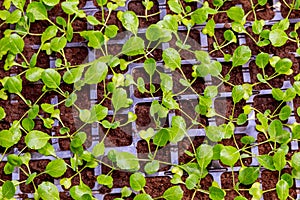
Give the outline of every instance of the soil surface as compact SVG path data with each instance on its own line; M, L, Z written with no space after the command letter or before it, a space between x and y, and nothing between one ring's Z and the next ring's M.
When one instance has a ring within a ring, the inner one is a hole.
M284 18L286 18L290 10L286 4L285 4L283 0L279 0L281 4L281 10L280 10L283 17ZM299 10L293 10L289 16L289 19L294 18L300 18L300 14ZM288 5L292 3L294 1L292 0L285 0L285 1Z
M193 149L190 140L188 138L184 138L183 140L178 143L178 157L179 163L187 163L191 161L192 159L192 157L191 157L184 152L187 151L193 152ZM192 138L191 139L193 144L196 150L201 144L203 144L205 137L203 136L197 136Z

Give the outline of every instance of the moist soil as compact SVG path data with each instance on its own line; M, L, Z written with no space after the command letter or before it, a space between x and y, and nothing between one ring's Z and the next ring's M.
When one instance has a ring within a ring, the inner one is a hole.
M105 79L105 83L104 85L103 81L97 84L97 98L98 102L97 103L103 102L100 104L106 107L110 110L112 109L112 105L111 100L107 98L104 100L103 101L105 93L104 91L106 91L107 94L107 90L105 90L105 88L110 81L111 83L111 80L109 80ZM109 98L111 98L112 94L108 95Z
M286 18L290 10L284 2L283 0L279 0L281 4L281 10L280 10L283 17L284 18ZM299 10L293 10L289 16L289 19L294 18L300 18L300 14ZM292 0L285 0L285 1L288 5L292 3L294 1Z
M220 13L219 13L213 16L214 21L217 23L229 23L233 21L227 16L226 12L222 12ZM231 1L226 1L223 5L219 10L220 11L225 11L238 4L240 4L240 0L233 0ZM211 8L214 8L213 3L214 0L208 0L209 4Z
M159 13L155 15L150 17L144 18L146 17L139 17L139 28L146 28L152 24L153 24L157 23L160 19L159 8L158 2L155 0L152 2L154 3L153 7L149 10L147 12L148 15ZM137 14L135 15L141 16L145 16L145 8L141 1L130 1L130 3L128 5L128 10L130 11L132 11Z
M31 161L30 160L29 165L31 172L32 173L36 172L38 174L45 171L47 164L51 161L49 160L39 160L35 161ZM37 185L41 184L43 182L48 181L54 183L54 178L49 175L45 173L44 173L34 179L34 183ZM25 193L34 193L34 191L35 191L32 183L26 185L25 182L21 184L20 185L20 190ZM28 178L20 169L20 176L19 180L22 181L26 180ZM22 168L27 172L28 172L27 168L23 165L22 164Z
M105 195L103 200L113 200L117 198L121 198L122 195L120 194L109 194ZM125 198L124 196L122 199L127 200L133 200L135 196L136 195L132 194L130 196Z
M190 46L190 50L194 51L197 50L201 50L200 35L200 31L198 30L192 29L189 34L189 36L187 31L178 31L178 35L182 43L183 42L186 40L185 44ZM169 42L170 47L174 48L178 50L180 55L183 60L190 60L194 59L194 54L186 50L182 49L179 48L176 44L177 40L176 36L173 35L172 39Z
M170 178L168 177L146 177L146 185L144 188L144 189L146 193L151 195L153 197L151 198L156 198L162 196L165 191L169 188L173 186L170 181ZM158 200L162 200L161 198Z
M128 146L132 144L132 124L130 123L125 126L119 127L115 129L110 129L104 141L105 146L107 147L111 147ZM119 115L121 114L117 115L115 121L119 121L121 125L127 122L127 115ZM100 141L101 141L108 129L107 129L100 125L99 132L100 130ZM105 118L107 120L111 122L112 122L112 116L109 116Z
M193 158L186 154L185 151L193 152L193 149L190 140L188 138L184 138L183 140L178 143L178 159L179 163L187 163L191 161L192 161ZM201 144L203 144L205 137L203 136L197 136L195 137L191 137L192 142L196 150ZM196 162L196 161L197 160L193 161Z
M159 147L157 151L156 155L157 156L153 159L166 162L170 163L171 161L170 150L168 145L167 145L163 147ZM149 159L148 154L149 156L149 151L147 142L145 140L141 140L137 143L137 147L138 158L141 159ZM165 171L169 170L170 166L162 164L161 163L158 171ZM157 149L157 146L153 144L152 139L150 142L150 149L152 154L154 154L156 149ZM141 161L140 160L141 171L145 172L144 171L144 167L146 163L147 162ZM150 192L149 194L151 194Z
M196 81L191 85L195 92L191 89L189 88L182 93L183 95L188 94L195 94L196 91L198 93L196 94L201 94L204 92L205 86L205 81L203 78L199 77L197 77ZM176 70L172 72L173 82L173 90L175 94L180 92L184 90L186 87L182 85L179 81L181 80L179 79L184 79L184 77L180 71L181 70L176 69ZM194 71L191 64L185 64L183 65L182 66L182 70L186 78L190 81L191 81L195 78L192 75L193 71Z
M0 170L0 179L3 180L3 181L12 180L12 175L10 174L8 175L4 173L4 170ZM0 169L4 169L4 167L6 163L7 162L1 162L0 165ZM1 187L3 184L3 183L1 180L0 185Z
M251 83L255 83L259 82L258 78L257 77L258 74L263 74L263 73L262 69L257 66L253 60L249 65L251 81ZM287 78L283 75L281 75L274 78L267 82L271 85L271 86L277 88L281 88L283 85L283 83L286 79ZM265 68L264 70L266 75L270 76L274 74L275 70L269 63ZM254 86L255 91L256 90L260 90L271 89L269 85L264 83L260 83L260 84Z
M256 14L257 20L270 20L274 18L275 14L273 10L273 2L272 0L268 0L267 4L263 6L259 6L261 5L256 6L255 12ZM249 0L242 0L243 11L244 9L245 13L247 13L252 10L252 8L251 4ZM254 21L255 19L253 12L251 12L247 17L247 21ZM256 5L258 1L259 0L253 0L253 4Z
M201 189L206 190L208 191L210 186L211 186L213 181L213 177L209 174L205 177L200 180ZM188 190L185 185L181 185L181 187L183 191L183 196L182 200L191 200L194 192L194 190ZM196 192L196 195L194 197L195 200L208 200L210 199L208 194L205 194L200 192ZM184 176L183 178L184 182L187 177L185 176Z
M149 92L150 88L150 77L143 68L134 68L132 72L133 78L136 83L139 77L143 78L143 79L145 83L145 87ZM156 71L152 77L152 84L155 86L156 92L152 94L154 95L152 96L157 97L162 96L162 90L160 89L160 85L161 81L158 73ZM134 85L134 96L138 98L145 98L152 97L150 93L144 92L146 93L141 93ZM162 71L162 69L158 68L159 71Z
M236 142L238 146L238 149L240 149L244 147L245 145L241 142L241 138L247 134L235 134L231 137L235 137ZM224 139L219 143L222 144L225 146L232 146L236 148L237 148L237 147L233 139L234 138L229 138L231 139ZM242 161L245 166L250 166L250 165L252 162L252 158L250 157L248 158L243 158ZM241 166L241 163L239 159L235 164L234 166L236 167L237 166ZM224 165L220 160L221 165L225 166L227 165ZM247 144L246 147L248 146ZM249 156L251 156L250 154Z
M198 104L198 100L194 99L189 99L191 100L179 100L178 103L180 107L186 114L183 113L179 110L175 110L175 114L178 116L182 116L185 121L186 125L187 128L191 127L192 129L203 128L205 128L202 126L207 126L208 124L208 120L206 116L200 115L195 111L195 108ZM200 123L199 125L193 125L193 123L189 117L193 119L197 119L196 121ZM188 118L187 115L189 116Z
M127 31L126 30L122 25L121 21L117 18L117 11L112 11L110 15L109 19L108 19L106 24L109 25L115 25L117 26L119 30L118 29L119 34L121 32ZM96 12L94 16L97 19L101 22L102 22L102 12L100 11L98 12ZM95 30L99 30L103 28L103 26L99 25L95 26L94 27ZM104 13L104 19L106 19L109 13L110 12L106 11Z
M262 170L261 177L262 187L263 191L268 190L274 188L276 188L276 185L278 181L278 175L279 177L278 171L274 171L264 170L263 172ZM279 200L278 196L277 195L276 190L272 190L274 191L266 192L263 194L263 198L266 199ZM294 183L292 187L292 188L289 189L289 195L295 199L296 199L297 195L295 183ZM283 169L282 172L282 174L286 173L291 174L291 170L289 169Z
M50 59L48 55L43 51L40 51L38 55L37 60L36 66L42 68L50 68ZM34 50L34 49L28 46L25 46L23 52L22 52L28 62L30 62L30 60L32 57L35 52L36 54L38 50ZM21 56L19 57L17 57L17 62L20 64L25 61L24 60ZM28 80L24 78L24 81Z
M87 58L88 54L88 49L85 47L66 47L68 48L64 48L64 52L67 60L71 65L72 66L83 64L83 63L88 62ZM63 57L61 55L57 53L57 58L63 59Z
M216 113L217 113L227 118L228 118L231 116L234 104L232 98L217 98L214 102L214 106ZM235 104L234 114L233 117L236 118L242 113L243 113L243 108L246 104L246 101L242 99L241 101ZM220 117L216 116L216 124L219 125L228 123L229 121ZM238 126L247 126L248 122L242 125L238 125L234 122L235 125Z
M221 175L221 185L223 189L229 189L229 191L226 191L226 193L225 200L231 200L238 196L239 196L237 192L233 190L234 186L233 185L233 181L232 172L226 172ZM248 191L242 191L240 190L241 195L250 200L252 197L249 193ZM234 182L237 183L238 181L238 172L234 172ZM242 184L240 184L239 187L241 189L249 189L251 188Z
M296 122L300 123L300 117L297 113L297 108L300 107L300 97L296 96L298 97L295 97L293 101L294 105L294 110Z
M230 78L228 82L234 85L241 85L244 83L242 70L242 66L234 67L231 71L232 65L232 63L230 62L225 62L220 64L222 64L222 69L221 74L225 79L226 74L230 75ZM233 87L229 84L227 83L223 83L218 87L218 91L221 92L228 92L232 91ZM218 85L222 82L221 81L220 79L216 77L212 77L212 81L213 85L217 86Z
M224 35L224 33L225 31L229 29L221 28L223 29L215 29L215 38L217 38L217 41L220 46L225 40ZM225 54L229 54L233 55L234 50L240 45L237 43L232 43L226 46L227 47L222 48L222 50ZM209 52L213 50L214 50L214 48L213 44L215 41L213 37L208 37L208 48ZM219 50L215 51L210 54L212 57L223 57L223 55L221 51ZM237 35L236 36L237 38Z
M145 130L148 128L154 128L156 127L154 119L151 117L150 113L150 109L151 103L140 103L135 106L135 114L137 115L136 124L137 130ZM161 125L168 126L168 118L164 118L166 119L160 119Z

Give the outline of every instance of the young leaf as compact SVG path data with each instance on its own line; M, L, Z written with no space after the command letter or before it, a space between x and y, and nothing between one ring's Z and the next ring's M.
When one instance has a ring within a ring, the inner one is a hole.
M43 0L43 3L48 6L54 6L58 4L59 2L59 0Z
M92 153L93 156L98 157L104 154L105 150L105 147L103 142L99 142L101 143L97 143L93 148Z
M139 170L140 167L139 162L136 156L128 152L116 152L116 158L117 166L122 169L125 170L131 171L135 171Z
M17 54L22 52L24 48L24 44L25 45L23 40L19 35L15 34L11 34L9 38L10 44L10 52L16 55Z
M160 130L154 135L153 142L155 145L160 146L162 147L166 145L170 138L169 133L170 132L166 129L162 129Z
M45 172L51 176L55 178L57 178L61 176L66 172L67 168L65 161L62 159L58 159L51 161L46 167L46 168Z
M71 187L70 192L71 197L76 200L79 199L77 200L86 199L90 199L88 200L92 199L92 192L90 188L91 187L89 187L83 183L80 183L82 184Z
M163 197L167 200L181 200L183 196L183 192L180 186L174 186L169 188L163 193Z
M39 149L45 146L50 138L52 138L49 135L41 131L35 130L34 130L30 132L25 136L25 141L27 146L32 149Z
M153 199L150 195L146 194L139 194L135 196L133 200L153 200Z
M84 80L86 84L96 84L104 80L105 79L108 72L108 68L106 64L102 62L97 62L95 63L87 69L84 76Z
M107 175L102 174L97 177L97 182L100 184L105 185L109 188L112 188L113 184L113 179L112 177Z
M144 54L145 53L144 49L145 47L144 40L142 38L135 36L132 37L126 41L122 48L122 53L128 56L135 56L140 54Z
M123 27L134 34L134 35L138 35L137 34L139 23L138 17L136 15L133 11L126 11L121 14L121 19L119 18L122 23ZM119 16L119 13L118 14Z
M3 148L8 148L14 145L15 144L17 144L20 139L22 135L20 130L18 129L12 129L8 130L4 130L0 131L0 146L5 147Z
M5 181L3 185L2 186L2 195L6 200L6 198L9 199L13 198L15 194L16 190L14 185L12 181Z
M244 15L244 11L241 7L235 6L236 7L232 7L226 12L228 17L233 20L237 22L243 23L243 21L245 21L244 17L245 13Z
M279 116L280 120L281 120L283 121L288 119L291 114L292 110L290 107L291 106L285 105L287 106L282 107L280 111Z
M31 2L28 6L26 11L27 13L31 13L33 15L35 20L46 20L48 18L47 11L44 5L40 2Z
M46 182L42 182L38 187L38 194L41 199L46 200L50 199L54 200L58 200L60 199L58 190L57 188L53 183L45 181Z
M130 186L133 190L137 191L141 191L146 184L146 180L142 174L138 172L135 173L130 176Z
M125 108L129 106L130 105L128 101L127 100L127 95L126 91L122 88L119 88L115 89L112 95L112 103L114 107L115 111L116 112L122 108ZM119 100L122 99L122 101Z
M5 110L0 106L0 120L4 119L6 116Z
M52 51L58 52L62 50L63 50L63 49L66 45L67 44L67 40L65 36L64 38L63 36L61 37L56 37L51 40L50 45Z
M233 87L232 94L232 98L234 103L237 103L243 99L244 93L245 92L243 87L241 85L237 85Z
M93 48L96 49L100 49L103 44L104 44L104 40L105 40L102 32L98 31L84 31L80 32L80 34L81 36L89 41L88 44L88 46Z
M236 49L235 49L232 60L233 64L233 68L234 67L238 66L243 65L248 62L251 57L251 51L249 47L247 46L240 46Z
M241 183L245 185L249 185L255 182L259 176L259 168L257 167L245 167L240 169L238 178Z
M283 30L279 29L273 29L275 30L271 30L269 36L269 40L271 41L272 45L276 47L280 47L284 45L288 39L288 36L287 35Z
M275 71L280 74L288 74L293 64L291 60L287 58L282 58L284 59L280 59L276 64L275 67Z
M4 77L6 78L4 84L4 88L10 93L21 93L22 89L22 79L16 76L12 76L14 77Z
M224 146L221 151L220 154L220 159L222 162L223 163L231 167L235 166L234 165L238 160L240 156L239 152L235 147L229 146Z
M144 64L144 68L147 74L149 74L149 76L153 76L155 72L156 68L156 61L152 58L147 58L149 59L145 60Z
M209 198L213 200L223 200L226 194L226 192L218 187L212 186L210 187L209 188Z
M213 147L209 145L205 144L201 144L196 150L196 155L197 161L199 165L200 169L206 169L206 168L209 164L211 161L213 157Z
M34 67L32 68L31 68L27 70L25 76L26 74L26 79L32 82L35 82L41 79L41 76L44 70L44 69L38 67Z
M159 162L156 160L152 160L154 161L149 162L145 165L144 169L147 174L152 174L156 173L159 169Z
M67 70L64 74L63 77L64 82L68 83L66 84L71 84L76 82L79 81L82 75L84 68L80 67L75 68Z
M41 76L42 80L47 87L53 89L55 89L59 87L61 79L61 78L60 74L55 70L50 68L45 70L44 70Z
M269 58L270 58L269 54L261 52L261 53L258 54L255 61L256 65L260 68L265 68L265 67L269 62Z
M284 150L280 149L278 149L278 151L274 154L273 159L274 165L276 170L279 171L280 171L285 167L286 163L285 153Z
M175 49L171 48L168 48L164 50L163 53L162 57L166 67L171 69L173 72L176 68L180 68L181 66L181 59L180 55Z
M160 29L159 25L155 24L151 24L147 29L146 32L146 36L147 40L152 41L156 41L160 39L163 34L161 28Z
M300 153L298 152L296 153L292 156L291 163L292 166L295 170L300 171Z
M284 180L280 180L276 185L276 191L279 199L282 200L286 200L288 198L289 194L289 188L288 183Z

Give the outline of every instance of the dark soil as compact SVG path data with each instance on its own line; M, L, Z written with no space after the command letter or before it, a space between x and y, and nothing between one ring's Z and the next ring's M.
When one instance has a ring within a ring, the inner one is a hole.
M294 105L294 108L295 118L298 123L300 123L300 117L297 113L297 108L300 107L300 97L296 96L298 97L295 97L293 101Z
M283 17L286 18L290 10L286 5L283 0L279 0L281 4L281 10L280 10ZM300 18L300 14L299 10L293 10L290 15L289 18L289 19L294 18ZM288 4L290 4L294 1L292 0L286 0L284 1Z
M145 85L145 87L149 92L150 88L150 77L143 68L134 68L132 72L133 77L135 82L137 82L137 79L140 77L144 79ZM162 90L160 89L160 85L161 81L158 73L156 71L155 73L152 77L152 85L153 83L156 89L156 91L157 92L153 93L153 97L162 96ZM149 93L140 93L136 87L134 87L134 96L138 98L146 98L151 97L151 94ZM162 69L157 69L160 71L162 71Z
M272 20L275 15L274 11L273 10L273 2L272 0L268 0L267 4L264 6L262 6L258 5L255 10L256 16L258 21L259 20ZM247 13L252 10L252 7L250 1L246 0L243 0L242 2L245 13ZM255 20L253 12L251 12L247 17L247 21L253 21ZM256 5L258 1L257 0L253 0L254 5Z
M147 194L151 194L152 197L155 198L162 196L165 191L169 188L173 186L172 185L170 182L170 178L168 177L147 177L146 180L146 186L144 187L145 191ZM160 198L159 200L161 200Z
M165 147L159 147L156 154L155 160L163 161L166 162L170 162L171 161L170 150L168 146L163 146ZM145 140L142 140L137 143L137 148L138 158L143 159L149 159L148 154L149 156L149 151L147 143ZM171 167L168 165L160 164L159 170L157 171L166 171ZM150 143L150 149L152 154L154 154L157 147L157 146L152 143L152 140ZM141 161L140 160L141 171L145 172L144 171L144 167L146 163L147 162Z
M221 115L227 118L228 118L231 116L234 104L232 98L217 98L214 102L214 107L216 112ZM233 117L236 118L240 115L239 114L243 113L243 108L246 104L246 101L242 99L240 102L236 103ZM228 123L228 120L226 120L220 117L216 116L216 124L219 125ZM240 125L243 126L247 126L248 122L244 123L246 124ZM233 124L237 125L236 123Z
M226 191L226 194L225 199L227 200L231 200L238 196L239 196L238 193L233 190L233 181L232 172L226 172L221 175L221 185L223 189L231 189L228 191ZM250 200L252 196L250 195L248 191L240 191L242 190L238 191L246 198ZM236 172L234 172L234 182L237 183L238 181L238 173ZM248 187L242 184L240 184L239 187L241 189L250 189L250 187Z
M184 79L184 77L180 71L181 70L176 69L176 70L172 72L173 82L173 90L175 94L180 92L184 90L186 87L182 85L179 81L181 80L179 79ZM196 94L201 94L204 92L205 86L205 81L203 78L199 77L197 77L196 81L191 85L193 89L198 93ZM191 81L195 78L192 75L193 71L194 71L191 64L185 64L183 65L182 66L182 70L186 77L189 81ZM195 93L192 89L189 88L184 92L181 94L195 94Z
M90 168L86 168L79 174L81 174L82 182L88 186L88 187L92 189L94 187L96 180L96 176L94 174L94 169ZM60 178L69 178L75 175L77 173L70 168L68 168L64 175ZM71 181L72 185L72 186L79 185L80 183L80 178L78 174L74 177L73 177ZM70 164L70 162L69 160L65 160L66 163L69 164ZM81 168L83 167L79 167L79 170L83 169Z
M215 29L215 36L217 39L218 44L220 45L225 41L224 34L225 31L229 29L221 28L223 29ZM233 55L234 50L240 45L237 43L232 43L226 46L227 47L222 48L222 50L225 54L229 54ZM215 41L213 37L208 37L208 50L210 51L214 50L214 48L213 44ZM221 51L219 50L215 51L210 54L212 57L224 57Z
M210 186L211 186L213 181L213 178L209 173L205 178L201 179L200 183L201 187L201 189L206 190L208 191ZM183 190L183 196L182 200L191 200L194 192L194 190L189 190L184 186L186 185L181 185L181 187ZM200 192L196 192L196 194L194 198L196 200L208 200L210 199L208 194L205 194Z
M238 149L244 148L242 147L246 146L241 142L241 138L246 135L244 134L236 134L232 137L235 137L236 143L237 141ZM219 143L222 144L225 146L232 146L236 148L237 148L236 144L234 142L233 138L229 138L231 139L224 139ZM243 158L242 161L245 166L250 166L250 165L252 162L252 158L250 157L248 158ZM234 166L241 166L241 163L239 159L235 164ZM227 166L222 163L222 162L221 163L223 166ZM241 153L242 155L242 152Z
M117 198L121 198L122 195L120 194L109 194L105 195L103 200L113 200ZM122 198L125 200L133 200L135 196L134 194L129 195L131 196L125 198L125 197Z
M112 11L110 16L106 24L109 25L115 25L119 28L118 32L120 33L121 32L127 31L126 30L122 25L121 21L117 18L117 11ZM95 13L94 17L100 21L101 23L102 21L102 12L100 11L96 13ZM95 30L99 30L104 26L98 25L94 27ZM108 15L108 11L105 11L104 14L104 19L106 19Z
M50 25L51 24L47 21L45 20L36 21L35 22L30 24L30 33L38 34L42 34ZM37 45L41 44L41 38L40 36L28 35L24 38L24 40L25 44L32 45Z
M271 143L265 143L261 144L258 146L259 154L262 155L271 154L269 153L273 150L270 144ZM266 136L262 133L259 133L257 136L257 142L260 143L261 143L267 140ZM279 146L277 143L276 145L277 149ZM274 143L272 145L274 148ZM273 154L272 152L271 156Z
M136 125L138 130L145 130L148 128L156 128L155 122L153 118L151 117L150 113L150 109L151 103L139 103L141 104L137 104L135 108L135 113L137 116ZM164 119L160 119L160 125L166 127L164 126L168 126L169 122L168 123L168 118Z
M4 171L5 170L0 170L0 179L3 180L3 181L12 180L12 175L11 174L9 175L5 174ZM3 169L4 169L5 164L7 163L2 161L0 164L0 168ZM3 183L1 180L0 185L1 187L3 184Z
M42 51L38 54L36 66L42 68L50 68L50 59L48 55L43 51ZM35 50L28 46L25 46L23 52L22 52L29 63L34 53L37 53L38 50ZM20 65L23 61L24 63L24 59L20 56L18 56L17 61Z
M203 128L205 128L202 126L206 126L208 125L208 121L207 117L198 114L195 110L195 108L198 104L198 100L193 99L195 100L189 99L191 100L182 100L178 101L180 107L187 115L193 119L197 119L196 121L202 124L197 125L193 125L192 121L183 113L179 110L175 110L175 114L178 116L182 116L184 118L186 125L187 128L191 127L192 129Z
M137 14L135 15L141 16L145 16L145 8L141 1L130 1L130 3L128 5L128 10L130 11L132 11ZM139 27L141 28L145 28L153 24L157 23L160 19L160 15L158 14L147 18L143 17L139 17ZM159 8L157 0L154 0L153 2L154 4L150 11L149 9L147 12L148 16L149 15L160 12L159 11Z
M31 161L30 160L29 165L31 172L32 173L36 172L38 174L45 171L47 164L51 161L49 160L39 160L35 161ZM36 177L34 180L35 185L37 186L43 182L48 181L53 183L54 182L54 178L49 175L45 173L41 175ZM35 191L32 183L31 183L28 185L25 184L25 183L21 183L23 184L20 184L20 190L25 193L34 193L34 191ZM27 179L27 177L20 169L20 181L23 181ZM27 169L23 164L22 168L27 172L29 171Z
M84 47L66 47L68 48L64 48L65 55L68 62L70 62L71 66L73 66L81 64L88 62L87 58L88 54L88 49ZM57 57L62 59L62 56L59 54L57 54Z
M125 126L119 127L115 129L110 129L104 141L106 147L126 146L128 146L132 144L132 124L130 123ZM115 121L120 121L120 124L123 124L127 122L127 115L117 115ZM107 131L108 129L105 128L100 125L100 137L101 141ZM111 122L112 120L112 116L109 116L105 119Z
M188 138L184 138L183 140L178 143L178 157L179 163L186 163L190 162L193 158L186 154L185 151L188 151L193 153L193 149L189 139ZM203 136L197 136L193 138L191 138L191 139L196 150L201 144L203 144L205 137Z
M234 85L241 85L244 83L242 70L242 66L234 67L231 71L230 70L232 66L232 64L231 62L227 62L225 63L221 63L222 65L222 69L221 74L224 78L228 73L229 73L230 76L229 82ZM218 87L219 92L228 92L232 91L232 87L233 88L230 84L226 83L224 83ZM212 77L212 81L213 85L217 86L218 85L221 83L221 80L216 77ZM230 71L230 74L229 72Z
M257 76L257 74L263 74L263 73L262 69L257 66L253 60L249 65L251 81L252 83L256 83L259 82ZM271 85L276 88L280 88L283 86L283 82L286 80L284 75L280 75L267 82ZM268 64L265 68L264 70L266 75L271 76L275 72L274 68L270 65ZM254 86L254 89L257 90L271 89L268 85L264 83L260 83L260 84Z
M220 13L219 13L215 15L214 16L214 21L217 23L229 23L233 21L227 16L226 12L222 12ZM231 1L226 1L223 5L219 10L220 11L225 11L238 4L241 4L240 0L233 0ZM211 3L215 0L208 0L210 7L214 8L213 4Z
M98 102L96 103L100 103L102 101L101 105L106 107L110 110L112 109L112 105L111 100L107 98L103 101L104 97L105 93L104 90L108 83L112 81L111 80L107 80L106 78L105 82L105 86L103 83L103 81L97 84L97 98ZM111 98L111 94L110 93L109 98ZM106 89L105 92L106 90L106 94L108 93Z
M190 31L189 35L186 34L188 34L187 31L178 31L178 35L182 43L185 41L186 37L187 37L186 43L184 44L189 45L191 45L190 50L194 51L199 50L201 50L200 31L194 29ZM180 49L176 44L177 38L173 35L171 42L170 40L169 43L170 47L174 48L179 51L182 60L191 60L195 58L194 54L186 50Z
M278 181L278 171L274 171L264 170L261 174L262 187L263 191L268 190L274 188L276 188L276 185ZM266 199L268 199L279 200L279 199L275 190L272 191L268 192L267 192L263 194L263 198ZM297 195L295 183L294 183L293 187L289 189L289 193L295 200L297 196ZM282 169L282 174L285 173L291 173L291 170L289 169L284 169L283 171Z
M59 195L60 199L68 200L72 200L73 199L70 195L69 193L65 192L60 192Z

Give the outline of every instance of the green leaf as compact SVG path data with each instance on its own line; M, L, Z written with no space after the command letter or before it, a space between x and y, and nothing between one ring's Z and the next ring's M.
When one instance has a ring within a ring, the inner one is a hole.
M58 190L57 188L53 183L45 181L46 182L42 182L38 187L38 194L41 199L46 200L50 199L54 200L58 200L60 199Z
M279 171L280 171L285 167L286 163L285 153L284 150L280 149L278 149L278 151L274 154L273 159L274 165L276 170Z
M73 14L78 12L78 8L77 6L79 3L79 1L65 1L67 2L63 2L62 1L61 6L63 10L66 14Z
M292 166L295 170L300 171L300 153L298 152L296 153L292 156L291 163Z
M161 129L154 135L153 142L154 144L161 147L165 146L169 140L170 139L169 132L167 129Z
M27 146L32 149L39 149L45 146L50 138L52 138L49 135L41 131L33 130L34 131L30 131L25 137L25 141Z
M51 161L46 167L46 168L45 172L51 176L55 178L57 178L61 176L66 172L67 168L65 161L62 159L58 159Z
M5 17L3 18L6 18L6 23L13 24L17 23L21 18L22 17L22 13L20 10L16 10L11 13L8 13L8 16L6 12L4 13ZM0 19L1 17L1 11L0 13Z
M41 79L42 74L44 70L44 69L38 67L34 67L32 68L31 68L27 70L25 76L26 74L26 79L32 82L35 82L39 80L40 79Z
M50 39L51 39L56 36L58 30L56 26L52 25L54 26L49 26L43 33L41 38L41 42L43 43Z
M131 103L127 101L127 95L126 91L122 88L118 88L116 89L115 89L112 95L112 103L114 107L115 111L116 112L122 108L127 108L130 104ZM122 99L122 101L119 100Z
M139 23L138 17L136 15L133 11L126 11L122 13L120 21L122 22L123 27L127 30L131 32L135 35L137 35L137 34ZM119 13L118 14L119 16Z
M163 20L160 22L163 27L164 28L170 31L175 33L175 31L176 33L178 29L178 25L176 17L171 15L168 15L164 16Z
M258 161L261 165L267 169L268 169L272 171L276 170L275 169L274 162L273 163L273 158L271 156L267 155L262 155L257 157Z
M187 179L186 178L185 184L187 188L187 189L192 190L192 189L197 187L198 181L199 183L200 178L199 176L194 174L190 174Z
M27 11L27 13L31 13L33 15L35 20L46 20L48 17L47 11L44 5L40 2L32 2L28 5L26 13Z
M210 64L211 62L211 60L208 52L204 51L195 51L194 53L197 60L204 64Z
M0 146L5 147L3 148L8 148L16 144L17 144L20 139L22 135L20 130L18 129L11 129L9 130L4 130L0 131Z
M293 64L291 60L287 58L282 58L284 59L280 59L276 64L275 67L275 71L280 74L288 74Z
M252 28L253 32L258 35L259 34L263 31L263 28L265 24L265 21L263 20L255 20L253 23Z
M19 35L15 34L11 34L9 38L10 46L10 52L14 54L17 54L22 52L24 48L24 44L25 45L23 40Z
M242 100L244 95L244 91L245 92L243 87L241 85L237 85L233 87L232 93L232 97L234 104L235 104Z
M130 176L130 186L133 190L137 191L141 191L146 184L146 180L142 174L138 172L135 173Z
M21 93L22 89L22 81L19 77L15 76L11 77L5 77L4 88L10 93Z
M211 141L215 142L219 142L223 139L225 132L224 134L224 130L223 128L219 126L214 126L213 125L205 127L206 135Z
M245 185L249 185L253 183L258 179L259 175L259 168L257 167L242 167L239 172L239 174L238 178L241 183Z
M89 41L88 44L88 46L93 48L96 49L100 49L103 44L104 44L104 40L105 40L102 32L98 31L84 31L80 32L80 34L81 36Z
M62 37L64 36L60 37L56 37L51 40L50 45L52 51L58 52L62 50L63 50L67 43L67 41L66 37Z
M144 54L145 53L144 49L145 47L144 40L142 38L135 36L133 37L132 37L126 41L122 48L122 53L128 56L135 56L140 54Z
M276 47L280 47L284 45L288 39L288 36L287 35L283 30L279 29L273 29L275 30L271 30L269 36L269 40L271 41L272 45Z
M99 142L101 143L97 143L93 148L92 153L93 156L98 157L104 154L105 150L105 146L103 142Z
M244 144L251 144L255 142L257 140L252 136L244 136L241 138L241 142Z
M106 64L102 62L97 62L95 63L87 69L84 76L84 80L86 84L95 84L99 83L105 79L108 72L108 68Z
M180 68L181 66L181 59L180 55L175 49L171 48L168 48L163 51L163 55L162 55L164 63L165 63L165 66L173 71L177 68Z
M280 120L281 120L283 121L288 119L291 114L292 110L290 107L291 106L285 105L287 106L282 107L280 111L279 116Z
M282 200L286 200L289 196L289 188L288 183L284 180L280 180L276 185L276 191L279 199Z
M84 199L90 200L92 195L92 191L91 190L88 186L83 183L79 184L81 185L78 185L71 187L70 192L71 197L76 200L86 200ZM90 196L90 198L84 198L84 196Z
M100 184L105 185L110 188L112 188L113 184L113 179L112 177L107 175L102 174L97 177L97 182Z
M175 186L168 188L163 194L163 198L165 198L167 200L181 200L183 196L183 192L180 186Z
M292 175L288 174L289 173L285 173L281 175L281 179L286 181L288 184L289 188L291 188L292 187L294 183L294 179L293 179Z
M223 200L226 194L227 193L223 190L217 187L213 186L209 187L209 198L213 200Z
M152 174L156 173L159 169L159 162L156 160L152 160L154 161L149 162L145 165L144 169L147 174Z
M2 196L5 198L10 199L14 197L16 190L14 185L12 181L5 181L3 185L2 186Z
M109 38L113 38L117 35L119 28L115 25L110 25L106 26L104 34Z
M149 76L153 76L156 70L156 62L153 58L149 58L145 60L144 65L144 69Z
M260 68L265 68L266 66L269 62L269 58L270 58L269 54L261 52L261 53L258 54L255 61L256 65Z
M233 64L233 68L234 67L238 66L243 65L248 62L251 57L251 51L249 47L247 46L240 46L236 49L235 50L233 54L232 60Z
M210 19L206 24L202 31L204 33L202 34L207 34L211 37L213 37L215 33L215 27L216 25L213 19Z
M175 116L173 117L172 118L172 126L169 130L169 134L170 138L169 137L170 142L175 143L176 143L182 140L186 132L186 124L184 118L180 116Z
M76 82L79 81L82 75L84 68L80 67L76 68L75 68L67 70L64 74L63 77L64 82L68 83L66 84L71 84Z
M170 9L170 10L178 14L182 12L183 12L181 7L179 3L175 0L170 0L168 1L168 5Z
M245 21L244 17L245 13L244 15L244 11L241 7L235 6L236 7L231 7L230 9L226 11L228 17L233 20L237 22L243 23Z
M152 41L156 41L160 39L163 34L162 29L161 31L161 27L158 27L160 26L156 24L152 24L147 28L146 32L146 36L147 40Z
M59 0L43 0L43 3L48 6L54 6L58 4L59 2Z
M92 115L95 115L96 119L97 122L97 120L100 121L102 120L106 117L108 113L108 108L99 104L95 105L94 105L91 110L91 114L93 118L94 116Z
M59 87L61 79L61 76L60 75L56 70L52 69L49 68L49 69L44 70L41 76L42 80L47 87L53 89L55 89Z
M136 156L128 152L116 152L116 158L117 166L122 169L125 170L131 171L135 171L139 170L140 167L138 159Z
M37 175L37 174L35 171L34 173L30 174L26 180L26 185L30 184L34 179Z
M224 164L229 166L232 167L233 167L235 163L239 160L240 155L238 150L234 147L230 146L224 146L221 151L220 154L220 159Z
M206 169L206 168L210 163L213 157L213 147L209 145L205 144L201 144L196 150L196 155L197 161L199 165L200 169Z
M133 200L153 200L151 196L147 194L139 194L135 196Z
M6 116L5 110L0 106L0 120L4 119Z

